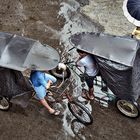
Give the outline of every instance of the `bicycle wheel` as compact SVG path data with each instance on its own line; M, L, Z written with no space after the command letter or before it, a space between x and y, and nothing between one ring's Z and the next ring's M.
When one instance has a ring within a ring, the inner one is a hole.
M117 99L116 105L119 111L124 115L131 118L136 118L140 115L138 107L133 103L129 101L125 100L123 100L119 99L118 101Z
M0 97L0 110L4 111L8 111L11 106L11 104L7 98L5 97Z
M78 122L84 123L82 124L88 125L93 123L93 118L90 112L84 105L79 102L71 101L73 102L68 102L68 107L70 111L73 115L74 116L80 121Z
M60 79L64 78L63 77L63 70L59 70L57 66L56 68L49 71L52 75ZM70 77L71 73L69 69L70 68L67 68L64 73L64 77L65 79Z

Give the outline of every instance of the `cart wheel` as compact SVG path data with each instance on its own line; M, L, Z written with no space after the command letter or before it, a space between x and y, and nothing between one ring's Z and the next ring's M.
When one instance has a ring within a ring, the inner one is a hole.
M71 101L73 102L68 102L68 107L70 111L73 115L74 116L79 120L79 122L83 123L85 125L89 125L93 123L93 118L90 112L84 105L79 102Z
M11 106L11 103L8 101L10 100L5 97L0 97L0 110L4 111L8 111Z
M131 118L137 118L140 114L138 107L133 103L129 101L119 99L118 101L117 99L116 105L119 111L124 115Z
M57 66L56 68L49 71L52 75L58 78L62 79L63 77L63 70L59 70ZM70 77L71 73L68 67L64 72L64 77L65 79Z

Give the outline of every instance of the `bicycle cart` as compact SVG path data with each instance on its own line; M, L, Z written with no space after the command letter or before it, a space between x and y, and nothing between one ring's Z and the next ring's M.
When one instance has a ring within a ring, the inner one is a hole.
M53 48L47 45L42 45L39 41L21 36L13 34L2 32L0 32L0 80L1 78L0 85L0 110L7 110L11 107L11 103L19 104L20 105L24 107L28 105L29 100L32 96L33 92L33 88L28 79L26 79L23 75L23 71L30 69L37 70L49 70L55 68L58 64L60 60L60 57L57 51Z
M124 115L131 118L135 118L139 116L140 115L139 110L139 105L138 100L140 93L140 59L140 42L137 40L133 39L129 37L122 37L99 33L79 33L71 36L70 39L71 44L75 46L71 49L75 48L84 51L93 55L99 67L101 78L104 82L108 89L112 91L116 98L116 105L119 111ZM67 69L73 69L70 64L66 63L68 62L66 61L63 62L67 65ZM54 70L51 72L55 74L58 71ZM66 70L66 73L69 73L69 70ZM60 73L59 78L61 75Z
M1 77L0 86L0 110L4 111L9 109L10 108L12 103L18 104L22 106L22 107L26 107L28 105L29 99L33 97L33 88L28 78L26 79L23 73L26 70L50 70L56 67L60 61L60 57L57 51L51 47L47 45L43 45L38 41L28 38L20 36L7 33L0 32L0 56L1 54L0 61L0 79ZM70 83L71 82L65 79L67 78L63 78L62 82L54 91L61 94L62 96L65 91L65 97L67 97L68 101L68 106L72 114L81 122L86 125L92 123L93 119L90 112L83 104L79 102L74 100L66 91L67 88Z

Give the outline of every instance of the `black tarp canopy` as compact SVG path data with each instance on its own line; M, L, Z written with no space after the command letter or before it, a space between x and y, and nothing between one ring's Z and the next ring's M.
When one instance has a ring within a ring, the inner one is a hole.
M70 37L70 42L75 45L78 49L82 50L94 55L99 66L101 75L104 80L109 88L111 89L114 94L123 99L132 100L137 100L140 94L140 42L137 40L133 39L129 37L123 37L105 34L99 33L88 33L82 32L84 33L79 33L75 34Z

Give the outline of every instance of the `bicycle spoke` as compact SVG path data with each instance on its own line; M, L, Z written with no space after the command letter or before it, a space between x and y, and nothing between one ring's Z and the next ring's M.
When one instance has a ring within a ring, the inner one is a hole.
M88 115L80 106L76 106L75 104L71 104L71 106L73 110L77 115L78 117L82 118L82 120L86 122L90 122L90 119Z

